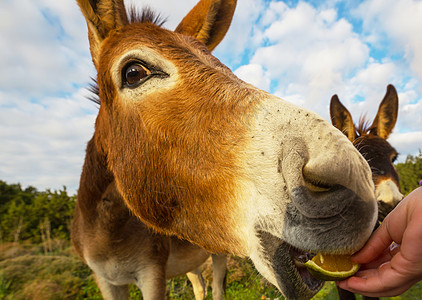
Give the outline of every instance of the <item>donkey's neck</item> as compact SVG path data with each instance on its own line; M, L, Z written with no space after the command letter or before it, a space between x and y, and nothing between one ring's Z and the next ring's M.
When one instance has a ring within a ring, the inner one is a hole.
M79 206L81 206L81 212L90 214L96 211L96 207L108 185L113 181L113 176L107 167L107 156L99 150L95 142L95 134L94 137L88 142L85 160L80 181L80 186L78 192L78 198Z

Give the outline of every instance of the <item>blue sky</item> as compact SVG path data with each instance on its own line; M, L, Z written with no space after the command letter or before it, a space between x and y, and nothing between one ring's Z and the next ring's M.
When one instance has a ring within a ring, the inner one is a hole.
M239 77L286 100L314 111L329 119L328 105L332 95L337 93L356 121L364 113L371 121L389 83L394 84L399 94L399 119L393 134L389 138L392 145L401 153L400 160L404 160L407 154L416 155L422 147L422 40L420 32L422 25L422 2L414 0L320 1L312 0L300 1L239 0L231 28L214 54ZM33 185L40 189L58 189L65 185L73 193L77 188L87 142L92 136L97 107L86 99L86 87L95 73L89 56L86 25L74 0L1 0L0 8L0 179L12 183L20 182L23 186ZM165 28L174 29L183 17L195 4L197 0L124 0L140 7L147 4L168 18Z

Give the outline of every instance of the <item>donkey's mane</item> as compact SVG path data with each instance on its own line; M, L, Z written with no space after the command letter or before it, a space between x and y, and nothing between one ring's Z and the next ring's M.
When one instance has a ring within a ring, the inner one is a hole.
M128 10L128 14L129 24L136 23L151 23L157 26L162 27L167 20L168 19L161 16L161 15L155 12L149 7L144 7L141 11L134 6L132 5Z
M369 134L369 133L372 128L369 121L367 119L366 115L364 115L360 117L359 120L358 127L357 125L356 130L359 136L365 135Z
M88 91L92 93L86 97L88 100L93 102L96 104L100 105L101 103L99 95L99 88L96 79L95 79L91 77L91 82L87 88Z

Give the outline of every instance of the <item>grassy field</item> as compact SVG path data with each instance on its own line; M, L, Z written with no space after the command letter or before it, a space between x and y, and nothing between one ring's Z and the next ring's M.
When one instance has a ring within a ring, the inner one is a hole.
M25 299L45 300L52 299L103 299L93 279L91 272L72 251L68 241L58 240L53 240L52 252L46 253L42 245L8 243L0 244L0 299L14 300ZM280 293L259 275L248 260L230 257L228 261L228 270L226 299L242 300L263 299L283 299ZM194 299L191 286L185 275L167 282L167 294L169 299ZM338 299L337 293L334 284L328 282L324 287L314 298L315 300L330 299ZM422 282L401 296L392 298L381 298L399 300L422 299ZM208 294L207 299L212 299L210 286L212 278L211 263L207 261L202 270L208 286ZM142 299L142 295L136 287L131 286L131 299Z

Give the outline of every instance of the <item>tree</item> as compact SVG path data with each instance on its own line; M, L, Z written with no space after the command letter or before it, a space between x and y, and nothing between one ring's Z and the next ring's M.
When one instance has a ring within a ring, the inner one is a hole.
M0 215L4 215L4 214L8 209L9 205L13 202L18 205L22 202L27 204L30 203L33 196L38 193L35 187L30 186L23 190L20 184L8 184L0 179Z
M42 242L42 235L48 227L49 234L51 238L70 239L70 226L73 216L74 207L76 202L76 196L68 196L65 186L62 190L52 192L49 190L42 192L37 191L34 187L29 187L23 190L19 184L12 184L10 185L0 180L0 210L1 214L0 227L0 235L4 241L27 240L37 243Z
M396 166L398 173L400 181L401 192L405 195L409 194L412 191L419 186L419 183L422 178L422 153L420 149L418 156L408 155L404 163L398 163Z

